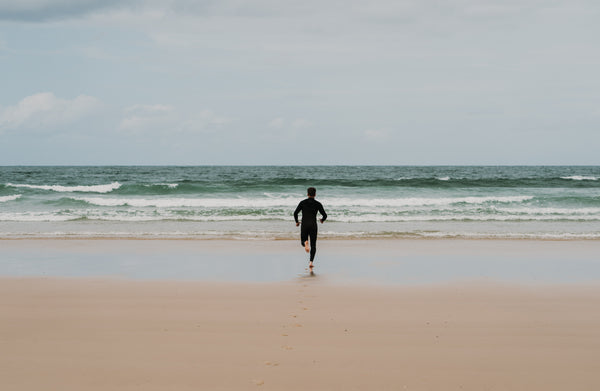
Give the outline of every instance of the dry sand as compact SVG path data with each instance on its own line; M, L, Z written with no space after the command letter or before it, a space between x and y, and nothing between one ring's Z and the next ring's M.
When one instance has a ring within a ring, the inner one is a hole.
M600 390L600 287L592 286L456 284L405 287L333 286L305 277L287 283L237 284L222 283L137 281L113 279L5 278L0 279L0 389L13 391L42 390L368 390Z

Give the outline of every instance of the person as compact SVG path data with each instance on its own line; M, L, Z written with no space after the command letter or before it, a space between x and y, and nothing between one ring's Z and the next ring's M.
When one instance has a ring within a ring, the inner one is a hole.
M321 214L320 222L322 223L327 219L327 215L321 203L315 199L316 193L316 189L310 186L307 190L307 194L308 198L301 201L294 212L294 218L297 226L301 225L300 224L298 217L299 212L302 212L301 232L301 244L307 253L310 252L310 261L309 266L312 271L316 251L317 231L318 233L317 220L317 211Z

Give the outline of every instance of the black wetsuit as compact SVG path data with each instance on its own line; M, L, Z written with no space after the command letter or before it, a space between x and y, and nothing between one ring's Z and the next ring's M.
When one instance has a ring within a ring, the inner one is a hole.
M301 201L294 212L294 218L297 224L298 222L298 213L302 210L301 239L302 247L306 241L310 236L310 261L313 262L315 256L318 227L317 226L317 211L322 215L322 220L325 221L327 216L321 203L310 197Z

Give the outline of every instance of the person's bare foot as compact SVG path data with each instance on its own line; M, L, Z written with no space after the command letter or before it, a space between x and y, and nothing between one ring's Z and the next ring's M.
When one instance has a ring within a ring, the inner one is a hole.
M305 242L304 244L305 250L308 254L310 251L309 241L308 240L306 241Z
M309 268L312 270L314 267L312 260L309 264Z

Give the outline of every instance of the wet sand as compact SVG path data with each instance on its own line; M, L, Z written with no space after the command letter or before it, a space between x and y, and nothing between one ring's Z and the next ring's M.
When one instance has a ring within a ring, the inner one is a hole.
M460 281L485 280L513 283L600 283L600 241L468 240L320 240L315 263L318 280L333 284L375 284L380 285L435 284ZM217 282L288 282L304 274L309 259L299 241L177 240L55 240L39 239L35 240L0 240L0 276L28 277L114 277L149 280L187 280Z

